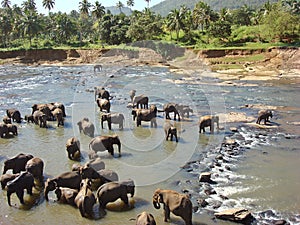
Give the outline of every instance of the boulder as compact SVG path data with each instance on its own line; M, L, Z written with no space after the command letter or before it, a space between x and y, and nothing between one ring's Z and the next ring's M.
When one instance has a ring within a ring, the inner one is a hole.
M199 178L199 182L209 182L207 183L211 182L211 173L209 172L204 172L202 173L201 173Z
M237 222L245 224L250 224L250 222L254 219L251 213L247 209L241 208L232 208L234 209L230 209L215 213L216 218L226 220Z

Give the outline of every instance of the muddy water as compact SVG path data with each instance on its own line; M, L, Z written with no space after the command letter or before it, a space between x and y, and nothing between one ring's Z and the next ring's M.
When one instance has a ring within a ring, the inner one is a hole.
M299 174L300 150L299 127L296 122L300 122L299 81L251 81L252 86L228 86L218 85L219 80L204 72L201 79L194 73L190 79L185 79L180 75L170 73L166 68L148 67L106 67L102 72L94 73L91 65L75 66L34 66L0 66L0 115L5 115L6 108L18 108L23 116L31 113L31 106L35 103L62 102L66 106L67 114L64 127L57 127L55 122L48 122L49 128L43 129L25 122L18 124L19 135L15 137L0 139L1 167L4 160L21 152L32 154L43 159L45 163L45 178L55 176L70 169L74 162L67 158L65 147L66 140L74 135L80 139L82 151L81 163L88 161L87 151L90 138L79 133L76 122L84 117L88 117L96 126L96 135L118 134L122 143L122 158L112 157L105 152L99 154L108 168L116 171L121 179L132 178L136 184L136 195L131 201L131 209L125 209L120 202L112 204L103 219L95 205L95 220L89 220L81 217L77 209L55 202L55 194L49 193L50 201L46 203L40 191L35 189L33 198L25 197L29 207L20 205L14 194L12 198L13 207L9 207L6 202L6 191L1 190L0 220L4 224L38 224L42 222L48 224L135 224L130 219L143 210L153 213L159 224L163 221L162 211L154 209L151 202L152 193L157 188L167 188L190 193L195 207L203 188L197 181L199 173L207 171L215 156L212 152L219 146L224 138L233 134L227 129L231 126L238 126L240 132L234 136L245 149L240 154L230 160L229 165L232 170L223 172L219 168L213 167L213 179L218 182L214 187L219 196L208 196L209 207L196 209L193 219L196 224L211 224L216 223L211 213L227 208L241 206L250 209L257 219L285 219L295 224L299 223L300 199L298 193L300 178ZM164 114L159 112L157 120L158 128L151 128L149 123L144 123L138 128L132 119L131 110L127 107L130 89L136 89L138 94L148 94L151 103L162 109L163 103L174 102L189 104L195 111L190 118L175 124L179 132L179 142L165 142L163 128ZM214 135L198 133L197 121L199 115L211 113L244 112L251 116L256 116L258 109L240 107L246 104L261 104L288 107L276 111L272 119L279 127L275 129L263 130L240 123L221 125L225 128ZM100 113L94 100L93 87L105 86L114 97L111 102L113 112L122 112L125 116L125 128L121 131L114 124L112 132L107 129L107 123L102 130L99 121ZM229 197L222 204L218 203L220 194ZM172 224L183 224L180 219L172 217ZM187 162L192 162L189 169L181 169ZM230 223L217 220L218 225Z

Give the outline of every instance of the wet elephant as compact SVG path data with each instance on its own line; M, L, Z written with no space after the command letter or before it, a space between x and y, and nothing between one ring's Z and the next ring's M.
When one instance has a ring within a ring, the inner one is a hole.
M179 105L181 104L177 105L177 107L176 107L178 111L181 116L182 120L185 116L188 118L190 117L190 113L193 113L193 110L187 105Z
M58 108L62 110L62 113L63 117L66 117L66 110L64 104L59 102L55 102L53 103L49 103L51 104L56 108Z
M112 99L112 95L111 97L110 94L104 87L98 86L96 87L94 87L95 93L95 101L97 98L104 99L108 100L108 101Z
M148 97L142 94L143 95L134 96L132 101L133 107L140 108L148 109L148 105L149 99Z
M76 205L79 209L82 217L92 218L93 214L93 207L96 202L96 198L91 189L91 180L87 179L83 179L80 185L80 190L77 195L74 201Z
M14 124L7 124L8 132L8 133L12 133L14 135L18 135L18 129L16 125Z
M20 111L16 109L7 109L6 112L8 117L11 118L13 122L21 123L21 119L22 120Z
M165 122L164 126L164 130L166 138L167 141L170 136L170 139L172 142L173 138L174 135L176 142L178 142L177 132L177 128L174 125L167 121L168 122Z
M33 177L41 182L43 181L43 178L44 164L43 160L37 157L35 157L27 161L27 162L25 167L26 171L30 172L33 176Z
M213 133L214 133L214 123L218 124L217 125L217 130L219 130L219 118L220 117L211 115L208 115L200 117L199 122L199 132L200 134L203 130L203 134L205 131L205 127L210 127L210 132Z
M42 128L47 128L47 115L41 111L38 110L34 112L33 115L33 119L36 125L38 125Z
M64 126L64 122L63 111L59 108L55 108L52 112L53 117L56 119L57 123L57 127L59 127L59 125L60 125Z
M52 114L51 109L53 110L55 107L51 104L34 104L32 107L32 114L33 116L36 111L39 111L45 114L46 116L46 120L48 120L53 121L54 119Z
M260 110L258 113L258 118L256 122L258 124L260 124L261 121L264 120L264 124L266 125L266 122L270 122L269 118L271 117L272 119L273 115L273 114L271 110Z
M67 172L63 173L56 177L51 179L49 177L45 183L45 186L44 193L46 201L49 201L48 197L48 193L51 191L55 190L58 187L66 187L79 190L80 188L81 179L81 175L76 171L69 171L71 172Z
M55 190L56 198L57 196L57 201L64 204L68 204L75 207L76 206L75 199L79 191L75 189L61 187L57 187Z
M154 216L152 214L145 211L143 211L143 212L137 215L136 220L136 225L156 225L156 222Z
M108 127L110 131L111 129L111 124L117 124L119 125L119 129L122 130L124 128L124 124L125 118L123 114L121 113L103 113L101 116L101 126L103 130L103 125L104 121L107 121Z
M100 208L104 209L109 202L113 202L120 198L126 205L129 205L128 197L127 194L131 194L131 197L133 197L135 192L135 185L133 181L134 180L129 179L129 180L118 182L111 182L103 184L97 191L97 196L99 204L99 208Z
M13 180L8 182L7 185L7 200L10 207L11 205L11 203L10 198L11 194L16 193L16 194L19 199L21 204L24 204L24 189L26 189L28 194L31 195L32 195L32 190L35 185L34 184L34 179L31 173L22 171L24 172L19 173L21 174Z
M34 157L30 154L25 154L21 153L11 158L6 160L4 163L4 167L3 174L5 174L8 170L12 169L13 170L13 174L20 173L21 171L25 171L25 167L27 162Z
M24 118L28 123L30 123L28 122L34 123L34 119L33 115L25 115Z
M94 137L95 127L93 123L88 120L90 119L86 118L84 118L77 123L77 124L79 128L79 132L81 133L82 132L86 135L88 135L90 137Z
M169 114L172 113L174 113L174 119L175 121L178 115L178 121L180 121L180 115L177 109L177 104L173 103L168 103L163 106L163 110L165 113L165 117L166 119L170 119L171 121L171 118Z
M0 137L3 138L8 136L9 134L8 128L7 125L9 124L1 123L0 124Z
M100 110L100 112L104 111L105 110L108 114L110 111L110 109L111 105L109 100L100 98L96 98L98 99L96 101L98 106Z
M2 120L4 124L11 124L12 122L11 118L7 116L4 116Z
M114 156L114 150L113 145L117 144L116 145L118 146L119 158L121 155L121 143L119 137L116 135L112 136L98 136L92 139L89 144L89 149L91 152L96 154L99 151L104 151L108 150L109 153L113 156Z
M153 195L153 205L156 209L160 209L160 204L163 204L164 212L164 222L168 222L170 219L170 212L171 212L175 215L180 217L184 220L186 225L192 225L192 212L193 208L192 203L188 195L179 193L173 190L170 190L156 189Z
M72 137L68 139L66 143L66 149L68 156L69 159L72 160L79 160L80 158L80 142L76 137Z
M4 189L6 188L8 182L12 180L13 180L21 174L17 173L15 174L2 174L0 178L1 188Z
M151 105L150 108L151 109L133 109L132 111L133 119L137 118L136 119L136 122L137 126L141 126L141 122L144 121L149 122L150 120L150 126L153 127L157 127L156 117L157 115L157 109L155 105Z

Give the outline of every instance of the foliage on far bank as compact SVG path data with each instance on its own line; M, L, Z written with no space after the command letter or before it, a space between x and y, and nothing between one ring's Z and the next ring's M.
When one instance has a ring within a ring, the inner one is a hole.
M134 10L130 15L125 15L122 11L122 6L120 6L120 13L116 15L107 10L97 1L94 6L87 1L81 2L78 11L74 10L68 14L59 12L53 14L49 5L49 15L38 14L34 0L27 0L20 6L15 5L10 6L8 1L3 1L0 10L0 49L48 49L61 48L65 49L72 48L102 48L114 45L127 44L137 42L155 40L162 41L160 46L166 46L166 43L171 43L186 47L199 49L212 48L259 48L267 46L299 46L300 27L299 23L300 15L300 2L295 0L283 0L276 3L267 2L259 8L254 9L246 5L234 10L224 8L219 11L214 11L205 1L199 1L192 10L183 5L178 9L171 10L166 17L152 12L148 7L141 11ZM156 51L161 50L156 45Z

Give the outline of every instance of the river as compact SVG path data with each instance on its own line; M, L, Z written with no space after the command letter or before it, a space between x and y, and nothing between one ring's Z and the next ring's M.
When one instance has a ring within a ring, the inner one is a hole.
M164 224L162 210L156 210L152 205L152 194L156 188L171 189L190 194L195 207L199 198L206 198L209 204L205 207L196 207L193 216L194 224L230 224L232 223L214 219L213 212L234 207L243 207L249 209L260 224L282 219L292 224L300 224L300 175L299 171L300 155L300 131L299 127L300 115L299 79L287 79L264 81L248 81L246 85L224 85L209 72L204 71L200 74L195 73L186 78L185 75L173 73L164 67L137 66L127 67L114 66L104 67L102 71L94 73L92 65L68 66L39 66L5 65L0 67L0 115L4 115L7 108L17 108L23 116L31 113L31 106L36 103L60 102L65 105L67 114L64 127L57 127L55 122L48 122L49 127L45 129L24 121L18 125L19 136L0 139L0 157L2 167L5 160L22 152L31 154L42 159L45 164L44 172L45 178L55 176L70 170L74 162L68 159L65 148L66 140L74 135L80 139L82 154L82 164L88 161L87 151L90 138L79 133L77 122L84 117L88 117L96 126L96 135L113 134L119 135L122 145L122 157L110 157L106 151L100 154L107 168L117 171L121 180L132 178L136 185L136 194L131 200L131 209L118 210L120 203L113 204L103 218L95 212L95 219L91 220L81 217L78 209L57 203L55 193L49 192L50 201L46 202L41 192L34 190L34 197L30 198L25 193L25 200L31 207L21 206L16 196L12 196L12 207L8 207L5 190L0 190L0 224L135 224L130 219L145 210L152 213L159 224ZM149 96L150 102L162 110L163 103L172 102L187 104L194 110L190 118L175 123L179 134L179 142L165 141L163 129L164 113L158 113L158 128L151 128L147 121L138 128L132 119L131 109L127 107L129 100L129 92L133 88L137 93ZM244 106L247 104L277 106L271 121L279 127L272 129L260 129L241 122L220 124L224 128L214 134L209 133L199 134L197 123L199 115L220 113L239 112L256 118L258 109ZM120 131L114 124L112 132L107 129L107 124L101 129L99 119L100 112L94 100L94 86L104 86L114 97L111 101L111 111L125 114L125 129ZM241 147L239 154L229 158L219 166L209 166L216 163L215 157L222 142L227 136L236 139ZM199 173L210 170L215 184L210 186L218 193L208 196L202 194L206 186L198 182ZM178 217L171 216L171 224L184 224ZM233 133L228 129L233 126L238 128L238 133ZM236 81L237 84L246 82ZM226 196L225 200L219 197Z

